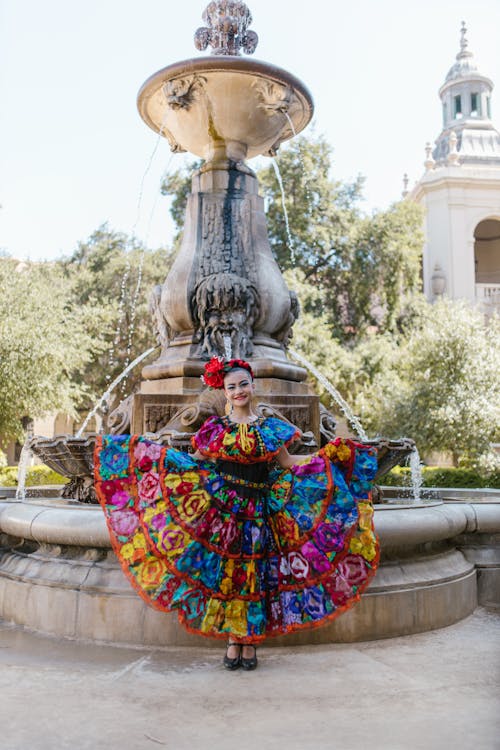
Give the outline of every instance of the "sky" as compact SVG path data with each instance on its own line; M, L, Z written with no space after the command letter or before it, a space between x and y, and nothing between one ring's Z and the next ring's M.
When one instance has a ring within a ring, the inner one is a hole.
M0 0L0 249L19 259L48 260L70 254L106 221L110 228L133 235L152 248L170 244L173 230L166 198L158 194L162 175L183 165L186 156L170 153L167 141L159 138L141 119L136 108L137 91L150 75L171 63L203 54L194 49L193 36L207 3L199 0L84 0ZM498 50L500 0L352 0L348 4L337 0L248 0L259 45L253 57L285 68L303 81L315 100L314 132L324 135L333 148L333 177L346 180L365 175L363 211L386 208L401 196L403 173L408 173L411 187L422 174L425 142L436 140L441 128L441 106L437 92L458 52L462 19L467 23L469 45L481 72L489 76L500 90L500 57ZM500 91L493 90L493 120L500 129Z

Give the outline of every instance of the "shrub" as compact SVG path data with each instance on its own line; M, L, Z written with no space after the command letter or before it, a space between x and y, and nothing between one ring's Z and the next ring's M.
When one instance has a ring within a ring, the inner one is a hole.
M429 467L422 467L423 487L467 488L483 488L500 489L500 472L496 471L486 474L482 474L472 469L448 467ZM379 484L387 486L411 486L411 472L409 468L397 466L380 478Z
M26 486L55 485L61 485L67 483L68 478L62 476L45 465L36 465L28 468L26 478ZM0 486L10 487L18 485L18 466L11 466L0 469Z

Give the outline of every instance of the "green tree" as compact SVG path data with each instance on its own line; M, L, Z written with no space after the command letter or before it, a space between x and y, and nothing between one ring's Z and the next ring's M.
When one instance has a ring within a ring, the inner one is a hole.
M103 394L112 380L116 378L131 361L156 343L153 321L148 308L149 297L154 286L163 282L172 262L172 252L165 249L148 250L125 234L111 230L105 225L95 231L85 242L81 242L71 256L59 262L72 286L73 303L86 315L87 329L96 345L88 362L76 374L79 383L90 383L93 399ZM114 401L118 401L133 390L141 378L139 365L116 391Z
M397 359L375 377L364 396L370 400L372 408L370 419L372 428L391 437L409 436L415 439L420 450L426 452L433 450L449 451L457 464L461 460L477 460L488 452L491 442L498 441L500 434L500 321L496 316L486 325L483 315L464 301L451 301L446 299L438 303L424 306L400 342Z
M374 401L378 396L374 393L373 382L392 372L399 358L401 334L378 333L375 329L367 332L349 344L341 343L332 333L326 315L302 310L299 321L295 326L290 347L298 351L324 375L341 395L364 426L369 431L374 429L373 417ZM300 300L308 299L314 305L317 299L321 299L322 292L305 280L304 276L301 272L288 270L284 274L288 285L296 290ZM321 385L312 378L311 382L325 406L340 414L339 410L331 396Z
M191 191L191 183L193 174L202 164L201 160L194 160L189 162L179 169L171 173L164 176L160 189L161 194L167 196L171 196L170 212L176 227L176 234L174 240L174 246L177 250L181 238L184 225L185 213L188 196Z
M40 263L22 264L8 257L0 257L0 368L0 432L4 438L22 438L23 431L22 422L23 417L37 417L54 410L63 411L76 417L75 409L89 393L89 387L75 376L89 361L94 343L86 328L86 319L72 302L70 284L56 264Z
M323 137L310 138L300 136L281 149L276 160L284 189L284 201L289 221L291 244L284 218L283 197L279 179L273 164L257 172L261 190L266 202L269 241L281 268L299 267L307 277L317 280L331 264L341 267L348 255L348 248L354 236L354 230L359 214L358 204L362 196L363 177L359 177L352 183L332 179L332 149Z
M285 189L285 204L289 222L292 248L288 239L280 183L272 166L257 173L268 206L267 215L269 239L282 268L298 267L311 285L321 290L321 295L303 299L304 310L319 314L324 314L334 337L348 344L374 326L380 333L398 330L413 310L421 288L422 210L414 204L406 201L393 204L388 210L375 212L372 216L364 216L359 207L363 181L360 177L352 183L343 183L332 178L332 150L321 136L313 140L299 137L279 153L279 169Z

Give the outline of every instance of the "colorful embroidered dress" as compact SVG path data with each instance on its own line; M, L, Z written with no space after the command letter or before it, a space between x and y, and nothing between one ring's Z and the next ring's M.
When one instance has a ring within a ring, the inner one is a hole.
M207 460L197 460L190 454L158 445L139 436L99 436L95 453L96 492L105 513L114 551L133 586L152 607L165 611L177 610L179 619L190 632L226 640L229 633L242 642L252 642L327 623L357 601L378 568L378 543L372 526L371 483L377 467L375 451L348 440L336 439L308 458L306 462L283 471L273 461L282 446L289 446L298 436L293 427L277 418L262 418L248 425L237 425L225 417L211 417L193 438L193 445Z

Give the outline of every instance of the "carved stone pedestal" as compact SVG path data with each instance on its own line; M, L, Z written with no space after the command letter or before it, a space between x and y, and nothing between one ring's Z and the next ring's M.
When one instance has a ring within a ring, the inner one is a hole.
M224 415L225 411L225 399L222 391L212 391L202 388L199 378L171 378L152 381L143 381L140 393L134 396L131 424L131 432L137 434L154 433L180 447L188 447L190 435L194 433L208 417L214 414ZM264 416L276 416L287 420L299 428L304 434L298 450L314 449L320 446L320 412L319 399L306 384L272 378L256 378L256 391L253 406L255 412Z
M274 257L268 240L263 198L259 196L257 178L245 164L215 163L211 162L194 175L186 212L185 227L181 248L163 286L156 288L152 297L151 306L162 349L159 359L143 369L143 377L147 380L199 376L203 371L204 361L215 355L251 359L256 377L270 377L300 382L305 379L305 370L286 359L285 348L299 310L296 296L288 290Z
M134 396L131 418L131 432L141 434L152 433L176 445L188 447L190 437L210 415L224 414L225 402L223 395L204 390L200 380L206 360L214 356L249 359L257 382L254 409L257 413L286 419L303 431L304 435L298 450L316 449L320 444L320 421L319 400L305 383L306 370L287 359L286 348L298 311L297 297L287 287L272 253L267 233L263 199L259 196L257 178L245 164L226 160L207 163L194 175L186 212L185 228L181 248L163 286L156 287L152 296L151 307L162 349L158 360L144 368L140 392Z

